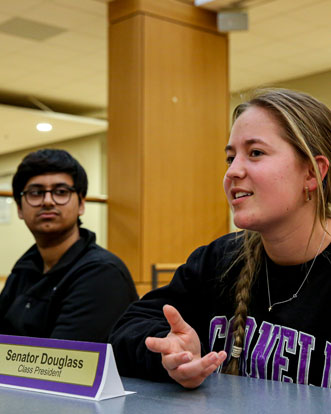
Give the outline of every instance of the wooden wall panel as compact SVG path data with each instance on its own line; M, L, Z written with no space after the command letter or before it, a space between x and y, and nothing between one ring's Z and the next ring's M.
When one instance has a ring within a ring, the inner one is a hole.
M109 163L108 192L109 196L108 213L108 248L124 260L136 281L140 279L141 253L141 236L142 232L141 211L141 167L142 141L141 135L143 118L142 103L142 21L143 17L138 15L109 26L109 65L111 69L109 73L109 126L108 157Z
M227 102L227 39L223 36L152 17L145 16L145 48L144 129L143 198L144 230L143 234L144 260L143 280L147 282L150 277L149 271L151 263L181 263L198 246L209 242L228 230L228 217L226 200L222 187L222 179L225 169L224 150L227 140L228 111Z
M212 30L212 14L175 0L121 0L109 4L110 39L109 44L109 184L109 249L119 255L129 267L138 288L138 292L142 294L151 289L151 264L156 263L182 263L195 248L212 240L228 231L228 210L222 187L222 179L225 170L224 149L227 141L228 121L228 74L227 37ZM161 275L164 284L166 275Z

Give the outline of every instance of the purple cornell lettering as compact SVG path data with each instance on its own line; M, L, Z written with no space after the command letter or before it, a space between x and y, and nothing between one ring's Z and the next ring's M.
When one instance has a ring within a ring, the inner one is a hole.
M211 320L210 324L209 337L209 343L210 349L212 352L216 338L223 338L226 336L228 323L226 316L223 316L219 317L215 317Z
M315 348L315 338L312 336L302 332L300 332L299 336L299 340L298 342L300 347L300 351L298 364L297 379L297 383L302 384L308 384L308 377L311 357L311 353Z
M255 318L251 317L248 316L246 321L245 334L245 339L243 351L242 356L240 359L240 371L242 376L246 376L248 375L247 368L247 364L248 352L254 333L256 329L257 325Z
M269 358L272 351L274 347L279 334L280 328L278 325L273 326L273 325L267 322L263 322L259 331L259 338L253 350L251 359L252 363L250 377L255 378L259 378L263 379L267 378L267 367Z
M331 343L327 342L326 341L325 352L324 350L325 358L325 362L323 372L322 387L324 387L329 388L331 385L330 366L331 354Z
M287 372L289 364L289 359L284 356L284 348L289 353L294 354L296 353L297 339L298 332L290 328L281 327L280 334L278 344L274 357L273 363L272 378L274 380L281 381L282 379L286 382L293 382L292 378L285 376L283 376L283 372Z

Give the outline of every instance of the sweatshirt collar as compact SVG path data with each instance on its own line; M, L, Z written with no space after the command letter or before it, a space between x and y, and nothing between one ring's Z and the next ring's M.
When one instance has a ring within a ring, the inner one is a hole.
M95 243L96 239L95 233L83 228L79 228L80 237L62 256L59 260L45 275L50 276L55 273L65 268L75 262L82 255L84 255L86 250L91 243ZM43 261L36 244L34 244L17 262L13 268L30 270L35 271L39 273L43 273Z

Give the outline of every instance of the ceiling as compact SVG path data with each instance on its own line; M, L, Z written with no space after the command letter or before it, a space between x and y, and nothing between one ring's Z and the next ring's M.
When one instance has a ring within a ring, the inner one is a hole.
M0 154L4 154L25 149L28 147L37 147L60 141L77 138L83 136L92 135L106 131L108 125L107 121L93 118L60 113L49 111L43 111L0 104L0 120L1 124L0 137ZM51 123L53 129L48 132L40 132L36 129L36 125L42 123Z
M44 109L92 118L106 118L107 96L107 41L106 0L0 0L0 103L24 107ZM331 69L331 0L214 0L202 6L216 11L221 7L233 7L234 4L246 7L249 15L249 31L230 33L230 90L234 92L267 83L273 83L329 70ZM30 115L29 111L22 111L16 117L22 125L27 125L27 120ZM21 134L25 146L33 146L29 139L29 133L26 126ZM0 110L0 120L2 125L9 116L2 106ZM20 140L17 135L17 141L6 147L5 152L14 151ZM185 3L193 4L195 0L179 0ZM96 130L100 130L100 124Z
M247 9L249 21L249 31L232 32L229 37L230 41L230 88L232 92L236 92L266 83L274 83L286 80L305 76L331 69L331 0L213 0L200 1L203 7L216 11L222 6L226 8L237 4Z

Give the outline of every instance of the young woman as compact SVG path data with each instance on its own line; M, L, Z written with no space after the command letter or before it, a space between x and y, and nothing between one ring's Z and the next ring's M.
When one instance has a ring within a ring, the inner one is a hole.
M261 91L247 103L239 105L235 110L233 127L226 150L226 157L229 167L224 178L224 188L237 226L245 231L227 235L193 252L186 264L179 268L168 286L150 292L140 301L133 304L119 322L111 338L120 374L164 381L170 377L185 387L194 388L215 370L233 374L329 387L331 383L331 327L328 319L331 290L331 175L329 171L331 156L331 112L326 106L306 94L280 89Z

